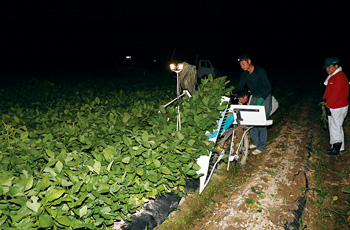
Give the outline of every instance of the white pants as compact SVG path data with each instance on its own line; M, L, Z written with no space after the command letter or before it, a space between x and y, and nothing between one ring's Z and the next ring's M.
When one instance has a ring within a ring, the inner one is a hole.
M336 143L340 143L341 141L342 145L340 151L344 151L344 134L342 126L344 120L347 115L348 111L348 106L336 109L330 109L332 116L328 116L328 120L330 139L330 144L332 145Z

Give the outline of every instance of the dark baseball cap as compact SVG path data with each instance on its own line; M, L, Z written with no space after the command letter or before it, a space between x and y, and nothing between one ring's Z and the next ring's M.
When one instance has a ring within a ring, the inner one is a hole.
M326 64L322 67L325 68L326 68L331 65L339 64L339 59L334 57L328 57L330 58L326 58L325 63Z
M239 56L238 60L239 62L242 61L246 61L251 59L249 55L247 54L243 54Z

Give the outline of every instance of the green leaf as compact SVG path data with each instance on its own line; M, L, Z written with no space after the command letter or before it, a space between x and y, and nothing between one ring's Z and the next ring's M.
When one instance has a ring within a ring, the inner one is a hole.
M107 196L100 196L100 199L103 200L104 203L108 205L112 205L113 203L113 201L112 200L107 198Z
M107 162L111 162L112 161L114 157L114 153L115 153L117 152L113 149L109 148L105 149L104 148L103 153L104 157Z
M159 111L164 114L166 113L165 107L161 106L159 106Z
M128 146L131 146L132 144L132 143L131 139L124 134L122 137L123 137L124 144Z
M148 174L148 180L150 180L150 181L155 183L156 182L158 181L157 173L153 172L155 171L150 171Z
M166 175L171 174L171 171L166 167L162 167L161 169L161 173L166 174Z
M196 171L200 170L201 167L197 164L193 164L192 169Z
M110 192L115 193L119 191L121 187L121 186L116 183L110 186Z
M51 183L48 177L46 176L44 177L43 177L41 181L39 181L38 185L35 187L40 191L44 190L49 187Z
M161 162L158 160L157 159L153 159L153 163L156 168L159 168L161 166Z
M95 161L95 162L93 166L94 171L99 175L100 174L101 166L101 162L96 160Z
M18 117L16 116L13 117L13 118L16 123L19 123L20 121Z
M112 160L109 164L107 168L108 173L109 172L114 162L114 160Z
M350 194L350 187L345 187L343 190L344 193L346 193Z
M29 176L29 179L28 177L26 181L25 179L25 183L24 186L25 184L24 191L26 191L32 188L33 186L33 176Z
M9 189L10 195L15 197L16 196L23 196L23 187L17 186L13 186L9 187Z
M21 206L26 205L27 199L23 200L25 199L18 198L20 199L14 198L13 198L9 200L9 202L20 205ZM0 208L1 211L3 209L1 205Z
M59 198L60 197L65 193L65 190L61 190L54 189L50 190L47 192L46 192L45 196L46 202L49 202Z
M217 107L217 110L224 111L226 108L226 106L222 105L221 105Z
M194 170L190 170L185 174L192 176L197 175L197 174Z
M25 218L19 222L19 223L15 225L16 229L32 229L32 221L30 217L26 217L28 218Z
M57 211L58 210L54 209L46 208L48 209L44 209L54 218L58 217L57 216Z
M43 142L46 143L48 141L53 139L53 137L51 133L49 134L48 134L44 137Z
M87 214L87 209L88 211L87 206L88 205L84 205L80 210L79 208L79 216L80 218Z
M0 174L0 184L1 186L5 186L8 187L12 185L12 180L16 177L13 177L5 175Z
M128 164L129 163L131 158L130 157L126 157L122 159L122 162L126 164Z
M16 215L11 216L12 220L17 223L21 220L26 216L30 214L32 212L31 210L26 207L28 206L23 206L17 211Z
M106 220L111 220L112 217L108 214L101 214L102 217Z
M55 178L57 175L54 169L49 167L46 167L44 170L44 172L47 172L51 174L51 176Z
M179 140L183 140L184 139L184 135L179 131L177 132L176 133L176 134Z
M81 196L79 198L73 205L73 207L80 206L85 199L86 199L89 194L88 193L84 193L80 194L82 193L77 194Z
M104 219L102 218L97 218L94 223L95 226L97 226L101 225L104 221Z
M177 180L174 176L168 175L164 175L163 177L167 179L172 181L176 181Z
M145 161L146 165L149 165L153 163L153 159L149 158L148 157Z
M100 100L97 96L94 101L98 106L100 104Z
M108 184L104 183L99 183L98 190L99 193L105 193L109 192L110 188L110 186Z
M52 150L48 149L45 150L45 151L48 157L54 159L55 158L55 154Z
M137 168L136 169L136 173L140 176L142 176L144 173L144 169L139 167Z
M54 221L51 217L50 215L44 214L45 215L40 215L39 218L39 226L42 228L48 228L54 226Z
M20 139L22 140L27 139L29 135L28 131L26 131L22 133Z
M100 213L105 213L106 214L110 213L112 209L110 208L112 207L103 207L100 211Z
M125 112L123 116L122 121L125 123L127 123L131 117L130 114Z
M203 104L206 106L208 106L209 102L209 97L204 97L202 100Z
M58 216L55 220L60 224L64 225L65 226L70 226L70 219L66 216Z
M151 144L150 146L149 142L143 141L142 144L145 148L151 148Z
M40 208L41 204L38 202L37 202L39 198L35 196L32 196L31 198L32 202L27 201L26 204L27 207L32 210L36 213L37 213L39 208Z
M83 181L80 181L76 183L72 186L71 192L73 193L77 193L80 189L83 183Z
M63 165L61 161L57 161L55 168L57 169L58 173L62 173L61 172L63 168Z
M184 156L176 158L181 162L183 163L187 163L189 160L188 156Z
M246 198L246 202L250 204L254 204L256 202L254 200L250 198Z
M144 131L142 135L142 140L145 142L147 142L149 138L149 135L147 131Z
M188 141L188 145L193 146L194 143L195 145L195 140L192 139Z

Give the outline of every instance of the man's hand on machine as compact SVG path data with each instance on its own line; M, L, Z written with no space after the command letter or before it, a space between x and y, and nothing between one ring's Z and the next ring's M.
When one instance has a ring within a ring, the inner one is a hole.
M256 105L262 105L262 104L264 101L265 100L261 97L260 97Z

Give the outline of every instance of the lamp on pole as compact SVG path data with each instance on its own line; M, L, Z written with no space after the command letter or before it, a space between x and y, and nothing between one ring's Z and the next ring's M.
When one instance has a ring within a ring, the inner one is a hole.
M184 64L182 63L178 63L177 65L173 63L169 65L171 66L170 67L171 71L176 72L177 76L177 99L181 98L180 97L179 80L179 73L183 70ZM179 106L177 106L177 111L178 109L177 116L177 127L176 131L181 130L181 120L180 115Z
M171 71L176 72L177 76L177 96L178 98L180 94L179 89L179 73L183 70L184 64L182 63L175 64L173 63L169 65L171 66L170 67Z

